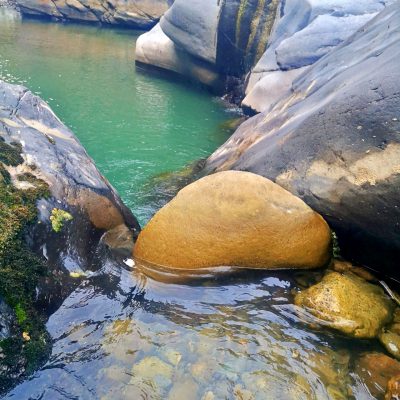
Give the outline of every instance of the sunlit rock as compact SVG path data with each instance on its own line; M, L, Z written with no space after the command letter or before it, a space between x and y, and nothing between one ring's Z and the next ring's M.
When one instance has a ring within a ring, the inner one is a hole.
M351 273L346 273L342 274L335 272L329 272L324 277L321 282L307 289L302 291L295 296L295 304L304 308L318 319L319 323L338 330L346 334L359 338L372 338L377 336L385 323L389 322L392 317L392 302L384 293L380 287L369 283Z
M139 237L135 247L135 256L153 264L176 269L198 269L221 266L236 266L250 268L315 268L324 266L330 259L330 230L325 221L302 201L272 182L260 176L246 172L228 171L205 177L181 190L175 198L158 212L147 225Z

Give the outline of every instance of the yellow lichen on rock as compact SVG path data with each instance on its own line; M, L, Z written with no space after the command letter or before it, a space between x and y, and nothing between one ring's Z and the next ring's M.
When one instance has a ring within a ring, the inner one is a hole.
M392 317L393 306L391 301L384 293L380 287L367 282L363 279L351 273L346 273L342 274L335 272L329 272L324 277L321 282L307 289L302 291L295 296L295 304L306 309L312 314L319 319L321 323L355 337L360 338L372 338L378 335L383 325L390 321Z
M174 199L160 210L151 220L141 233L135 247L135 257L153 264L174 269L197 269L221 266L235 266L249 268L277 269L282 268L315 268L324 266L330 260L331 248L331 234L328 226L322 217L311 209L301 200L266 178L248 172L234 171L223 171L203 178L182 189Z

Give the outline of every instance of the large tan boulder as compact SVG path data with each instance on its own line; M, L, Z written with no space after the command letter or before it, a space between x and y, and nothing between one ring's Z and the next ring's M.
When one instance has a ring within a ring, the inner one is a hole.
M287 268L317 268L325 265L330 260L331 240L330 229L324 220L301 200L268 179L251 173L238 171L226 171L202 178L181 190L176 197L156 214L140 234L135 247L135 257L153 264L174 269L197 269L220 266L231 266L272 269Z
M357 276L348 272L343 274L336 272L328 272L320 282L307 289L302 291L295 296L295 304L306 309L313 315L323 324L355 337L360 338L372 338L377 336L380 332L382 327L392 319L393 315L393 305L391 301L384 293L383 289L376 285L372 284Z

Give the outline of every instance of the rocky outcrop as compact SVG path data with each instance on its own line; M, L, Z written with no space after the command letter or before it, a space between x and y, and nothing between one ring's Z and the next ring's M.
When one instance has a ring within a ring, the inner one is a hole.
M328 272L320 282L298 293L295 298L295 304L305 309L317 318L320 323L349 335L359 338L373 338L377 336L384 325L391 320L393 308L391 301L384 293L382 288L367 282L351 273L346 273L342 274L335 272Z
M206 171L210 172L230 169L250 171L267 177L301 198L312 208L321 214L338 234L342 252L347 257L380 270L388 270L393 274L398 274L398 259L400 252L400 209L397 204L400 193L400 144L399 140L400 116L398 112L400 103L400 72L398 61L400 57L400 3L397 2L383 11L347 41L319 60L292 84L291 91L278 102L271 111L262 113L244 122L228 141L208 159Z
M150 33L144 34L137 43L137 62L154 66L175 72L199 81L220 91L229 90L229 84L224 81L231 76L243 79L246 73L252 72L246 80L246 96L243 105L256 111L263 111L272 107L290 87L293 80L315 62L349 37L357 30L394 0L363 0L357 3L326 0L316 2L312 0L253 0L249 1L237 0L177 0L160 21L159 25ZM196 66L202 71L197 73Z
M200 179L181 190L176 197L156 214L140 234L135 247L135 254L137 258L162 267L177 269L198 269L222 266L234 266L248 268L277 269L282 268L317 268L325 265L330 260L330 230L324 220L299 199L267 179L250 173L234 171L228 171Z
M251 72L246 89L246 95L242 105L257 112L268 111L290 91L292 82L314 63L352 35L393 1L362 0L357 3L327 0L320 1L306 0L287 0L282 5L282 12L277 17L268 43L268 47L257 64Z
M172 4L173 0L115 0L108 1L96 0L16 0L17 3L23 15L39 17L46 17L61 20L68 20L107 24L116 24L128 27L146 29L151 27L157 23L160 18L168 8Z
M0 82L0 137L5 145L12 145L20 154L20 162L8 163L4 158L0 158L10 176L14 186L20 189L30 188L34 183L30 182L34 178L46 182L51 196L38 200L39 223L31 230L30 238L33 248L45 256L49 263L63 266L69 270L76 268L86 269L92 266L94 259L94 251L104 233L124 227L131 238L129 247L133 247L133 241L140 229L136 219L122 202L116 192L99 172L75 136L55 115L46 103L23 87ZM60 209L69 213L73 218L61 232L56 233L50 217L55 209Z
M226 76L240 77L251 68L264 52L272 25L278 8L279 0L254 0L250 1L230 0L226 1L210 0L177 0L163 17L158 25L152 32L144 34L137 42L136 62L155 66L173 71L219 89L224 86L224 80ZM195 71L199 68L200 72Z
M119 253L131 254L133 242L140 228L135 218L124 205L114 190L97 169L73 133L62 124L46 103L25 88L0 81L0 311L4 314L0 319L0 394L18 380L31 373L46 361L50 351L51 344L45 329L44 322L47 316L56 310L79 282L77 278L100 269L107 260L115 258L106 248L115 248Z

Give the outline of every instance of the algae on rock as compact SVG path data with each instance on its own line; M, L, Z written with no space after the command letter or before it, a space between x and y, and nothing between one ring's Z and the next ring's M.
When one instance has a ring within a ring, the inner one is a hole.
M13 310L16 317L12 327L11 336L2 340L0 346L3 356L0 362L1 367L0 378L0 393L8 388L11 383L10 375L19 376L28 375L44 362L48 354L50 345L42 318L33 306L35 292L39 277L46 275L47 270L43 262L30 251L24 242L23 237L25 229L28 225L35 222L37 214L36 201L49 195L47 184L29 174L20 175L17 179L29 182L29 187L25 190L17 189L13 184L11 177L3 163L8 166L15 166L23 161L19 153L19 147L0 141L0 224L1 228L0 239L0 295Z

